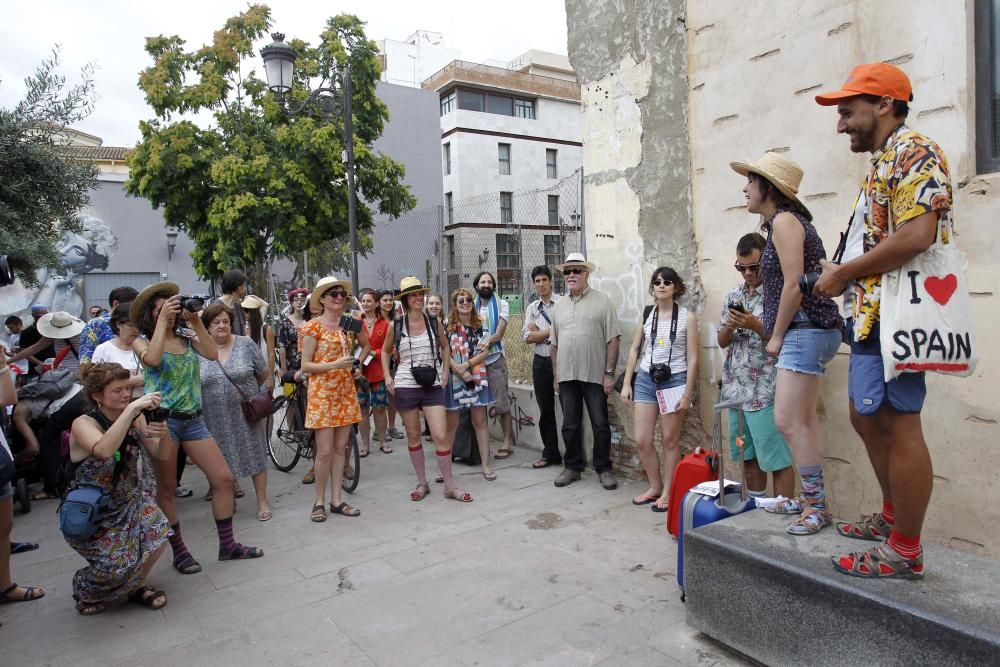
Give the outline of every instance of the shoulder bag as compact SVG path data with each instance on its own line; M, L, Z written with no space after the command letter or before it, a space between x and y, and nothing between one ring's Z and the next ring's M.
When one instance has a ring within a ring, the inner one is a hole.
M216 360L221 372L240 394L242 398L241 407L245 418L248 423L254 424L265 419L276 412L278 407L275 403L271 390L264 389L249 397L230 376L220 361Z

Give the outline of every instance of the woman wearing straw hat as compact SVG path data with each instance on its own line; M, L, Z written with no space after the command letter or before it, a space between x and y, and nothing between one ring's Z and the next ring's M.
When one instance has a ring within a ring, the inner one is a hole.
M143 367L146 393L160 392L162 413L155 416L165 418L173 444L166 459L152 462L157 484L157 502L171 523L172 533L169 539L174 554L173 565L182 575L201 572L201 566L188 550L181 534L175 503L178 445L183 444L185 452L204 473L213 492L212 508L219 539L219 561L262 557L262 550L235 542L232 520L235 509L234 489L235 479L203 419L199 356L213 363L218 357L218 348L196 312L198 303L181 304L178 285L162 281L144 289L132 303L129 316L144 336L133 343L133 348Z
M310 308L321 313L310 320L300 329L303 371L308 374L308 394L305 427L315 431L315 497L310 517L313 522L326 521L325 497L327 481L332 481L330 512L355 518L361 512L341 500L346 448L354 424L362 419L354 381L359 364L354 356L350 333L343 328L342 319L351 296L351 282L326 276L317 283L310 297ZM366 357L370 348L367 334L362 330L356 334L361 350L361 358Z
M773 511L780 514L799 514L786 529L792 535L813 535L830 523L823 478L824 435L816 413L820 378L840 345L843 322L837 306L831 299L811 294L803 295L797 280L806 272L819 272L821 259L826 259L825 249L812 223L812 215L796 196L804 172L794 161L775 153L766 153L759 161L731 162L733 170L749 179L744 189L748 211L760 215L767 242L760 261L764 307L764 326L768 353L778 357L775 397L775 423L790 446L802 483L801 497L780 502Z
M411 460L419 482L409 498L414 501L421 501L429 494L419 416L421 408L434 440L438 464L445 487L444 497L465 502L473 501L470 494L455 487L452 472L451 447L448 441L443 385L449 374L451 352L446 334L440 320L430 318L423 312L424 296L431 290L423 286L416 277L406 277L401 280L399 297L404 311L404 315L395 321L384 341L381 360L388 390L393 395L404 424ZM390 373L389 358L395 345L399 358L399 364L394 378Z

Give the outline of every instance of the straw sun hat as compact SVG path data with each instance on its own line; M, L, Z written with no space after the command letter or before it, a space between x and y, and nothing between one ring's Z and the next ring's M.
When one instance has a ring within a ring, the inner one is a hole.
M396 297L400 300L407 296L418 293L425 294L431 291L429 287L424 287L418 278L412 276L403 278L400 282L400 287Z
M768 152L756 161L739 161L730 163L731 168L737 173L743 176L753 173L766 179L788 198L801 204L798 195L799 187L804 174L801 167L796 163L780 154L772 152Z
M339 279L333 276L328 276L319 280L315 286L309 298L310 307L315 311L319 311L321 301L326 292L337 286L342 287L348 294L348 298L344 303L351 303L352 282Z

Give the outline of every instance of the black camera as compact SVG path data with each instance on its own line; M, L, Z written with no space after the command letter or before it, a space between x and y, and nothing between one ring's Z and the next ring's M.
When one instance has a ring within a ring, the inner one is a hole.
M662 384L668 382L671 378L671 370L668 364L662 363L655 363L651 365L649 375L655 384Z
M816 284L821 274L820 272L810 272L799 277L798 282L799 288L803 295L808 295L812 294Z
M0 287L7 286L13 284L15 280L14 270L9 258L6 254L5 255L0 256Z
M342 315L339 322L340 327L346 331L357 334L362 331L362 321L351 316L347 315Z
M151 410L143 410L142 412L146 419L147 423L154 422L162 422L166 421L170 412L167 408L158 407Z
M185 310L192 313L196 313L202 310L211 297L207 295L182 295L179 297L181 307Z

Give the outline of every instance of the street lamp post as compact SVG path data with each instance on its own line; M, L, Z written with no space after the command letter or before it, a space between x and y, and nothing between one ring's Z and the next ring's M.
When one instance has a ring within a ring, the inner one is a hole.
M310 91L308 96L301 104L288 94L292 89L295 61L298 55L293 48L284 42L284 33L272 33L273 42L261 50L268 87L286 112L292 115L309 114L333 123L339 116L343 121L344 158L347 165L349 244L352 261L351 277L354 295L359 294L355 169L353 141L352 95L351 69L349 63L342 68L339 91L334 80L328 87L323 80L319 88Z

